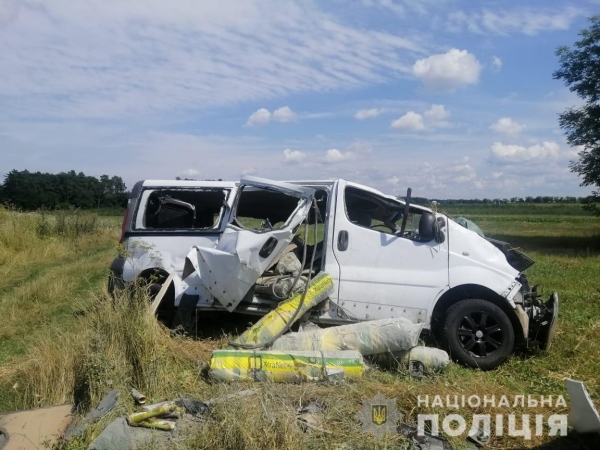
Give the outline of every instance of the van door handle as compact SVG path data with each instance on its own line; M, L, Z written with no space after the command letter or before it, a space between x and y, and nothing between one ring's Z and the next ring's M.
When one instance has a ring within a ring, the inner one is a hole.
M347 230L343 230L338 233L337 247L339 251L346 251L348 248L348 242L349 238Z

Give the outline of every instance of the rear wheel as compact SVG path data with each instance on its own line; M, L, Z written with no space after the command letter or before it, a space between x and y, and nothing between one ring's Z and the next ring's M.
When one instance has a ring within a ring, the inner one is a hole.
M458 362L482 370L493 370L506 361L514 349L514 331L511 321L505 312L493 303L480 299L467 299L459 302L448 309L444 326L442 332L442 339L450 353L451 357Z

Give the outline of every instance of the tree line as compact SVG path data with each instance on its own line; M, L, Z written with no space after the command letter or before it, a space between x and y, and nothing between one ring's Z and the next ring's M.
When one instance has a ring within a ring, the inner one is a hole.
M77 173L73 170L56 174L13 170L5 175L4 181L0 187L0 203L8 204L24 210L47 209L60 209L79 208L84 209L106 207L126 207L128 195L126 191L126 186L121 177L104 175L98 178L91 176L87 176L82 172Z

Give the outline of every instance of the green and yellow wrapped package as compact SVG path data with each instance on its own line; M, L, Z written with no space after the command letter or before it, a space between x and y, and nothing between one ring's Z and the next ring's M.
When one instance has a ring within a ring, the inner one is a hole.
M242 344L262 344L268 342L282 330L284 329L298 308L303 294L299 293L288 300L281 303L278 307L262 318L232 342ZM333 280L329 274L322 272L312 280L303 303L300 310L296 316L296 320L300 319L304 313L324 300L333 292Z
M343 350L357 350L364 356L405 350L409 350L418 345L419 336L423 327L422 323L415 324L404 318L391 318L358 323L321 329L290 333L276 340L272 345L272 350L291 351L320 351Z
M348 379L360 377L364 370L363 356L357 351L336 351L322 352L316 351L302 352L263 351L241 350L215 350L212 354L209 375L216 380L228 382L246 380L280 382L318 381L332 379Z

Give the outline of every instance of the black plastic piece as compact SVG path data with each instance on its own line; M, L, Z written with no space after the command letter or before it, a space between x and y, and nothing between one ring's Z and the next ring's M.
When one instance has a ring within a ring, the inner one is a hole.
M339 251L346 251L348 248L349 238L347 230L343 230L339 232L338 236L337 247Z
M520 272L524 271L535 263L535 261L523 253L516 249L512 247L509 243L489 238L485 238L500 250L506 257L507 261L512 267Z
M271 255L271 254L275 248L278 242L276 238L272 236L265 242L265 243L259 252L259 256L263 258L266 258Z

